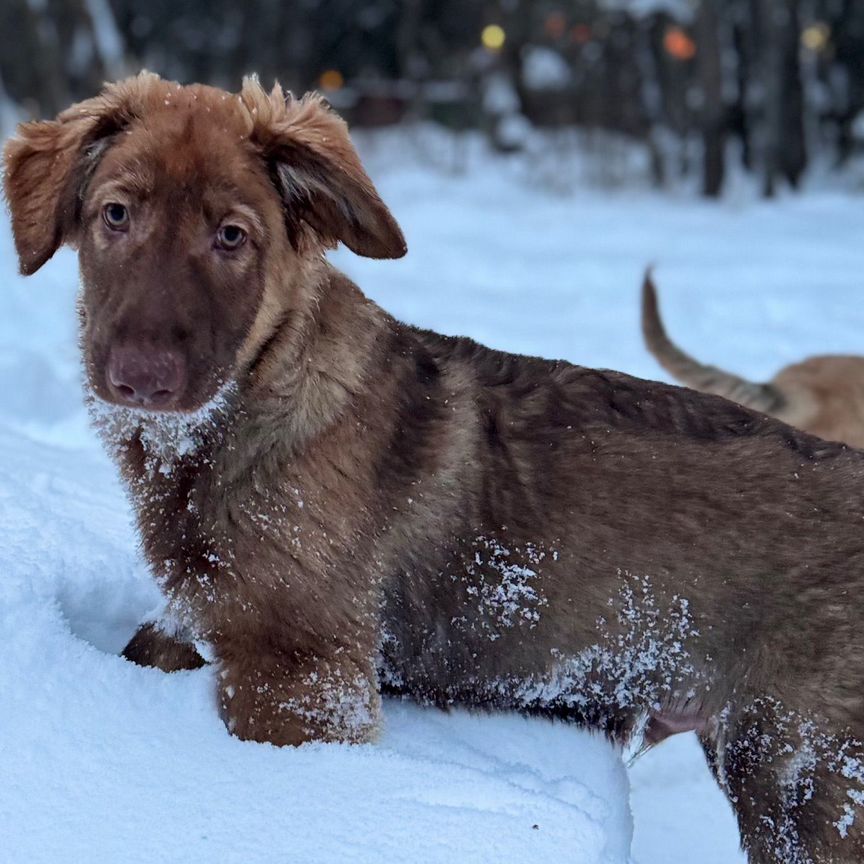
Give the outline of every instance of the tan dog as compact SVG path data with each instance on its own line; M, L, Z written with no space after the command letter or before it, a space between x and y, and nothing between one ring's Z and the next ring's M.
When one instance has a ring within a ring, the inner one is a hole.
M371 740L378 726L381 688L434 704L515 710L587 724L623 742L646 722L651 742L681 729L699 730L719 782L735 808L751 862L859 862L864 851L864 641L857 604L864 588L864 457L713 396L559 362L511 355L400 324L326 263L322 250L341 240L361 255L397 256L406 251L402 235L359 164L343 123L313 95L297 101L248 79L238 95L143 76L117 84L49 122L25 124L7 147L5 184L22 271L32 273L65 241L80 249L82 348L94 420L125 478L148 561L167 598L164 617L141 628L124 654L169 671L203 664L198 647L215 667L219 709L235 735L280 744Z
M649 272L643 283L642 306L642 326L646 345L663 368L683 384L694 389L728 398L754 410L771 415L783 421L827 440L843 442L855 447L864 448L864 357L838 355L816 356L784 368L768 383L751 382L733 374L699 362L676 346L668 336L659 313L656 290Z

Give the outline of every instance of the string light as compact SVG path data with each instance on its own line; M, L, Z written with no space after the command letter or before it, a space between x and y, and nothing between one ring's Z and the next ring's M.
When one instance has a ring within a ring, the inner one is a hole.
M573 26L570 32L571 36L571 41L582 46L592 40L592 32L591 27L586 24L579 24L574 26Z
M668 54L676 59L684 61L692 59L696 55L697 51L696 43L681 27L674 26L667 29L664 38L664 48Z
M828 44L830 37L830 27L822 21L808 26L801 32L801 41L805 48L811 51L816 52L824 51Z
M503 46L506 39L506 35L504 30L500 25L490 24L483 28L481 35L481 41L484 47L490 51L499 51Z
M330 69L322 73L319 80L321 88L326 91L333 91L341 89L344 85L344 77L338 70Z
M550 13L547 17L544 24L544 28L548 36L553 39L559 39L565 34L567 27L567 21L565 16L561 11Z

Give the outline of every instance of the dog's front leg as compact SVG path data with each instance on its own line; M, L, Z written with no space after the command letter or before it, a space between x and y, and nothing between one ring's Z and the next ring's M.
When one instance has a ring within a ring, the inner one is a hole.
M123 651L122 656L138 665L154 667L166 672L201 668L206 663L191 642L184 641L164 631L154 621L141 625Z
M228 729L239 738L281 745L297 745L309 741L361 743L372 740L378 727L380 711L380 700L373 663L366 658L353 659L344 648L329 652L327 657L280 653L262 653L246 645L241 648L216 646L220 669L218 687L220 709Z

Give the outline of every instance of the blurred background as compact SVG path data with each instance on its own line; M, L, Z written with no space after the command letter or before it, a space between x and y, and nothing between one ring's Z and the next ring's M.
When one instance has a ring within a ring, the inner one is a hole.
M266 86L275 78L297 92L318 87L348 120L370 175L405 232L410 254L397 261L371 261L340 250L330 256L371 298L402 320L504 349L669 380L642 344L638 291L646 264L653 263L671 336L699 359L755 380L767 380L783 366L820 353L864 354L864 0L278 0L0 0L0 141L21 118L46 117L98 91L102 83L148 68L167 77L238 89L241 75L256 71ZM165 800L183 820L183 836L194 842L187 815L209 807L195 781L167 795L155 765L171 765L171 783L198 745L193 727L171 725L170 739L151 735L151 717L173 718L178 711L170 685L144 706L137 681L117 699L116 658L82 648L94 632L119 622L131 631L146 607L149 580L135 550L123 496L82 408L75 302L79 271L74 251L62 248L33 278L21 278L8 222L0 205L0 504L6 503L0 540L0 613L12 609L4 651L27 676L10 685L28 707L9 751L24 754L25 782L0 783L0 813L47 813L62 852L17 855L19 861L70 860L64 830L93 843L89 860L132 860L107 851L128 822L122 790L133 789L147 838L160 837ZM677 736L639 760L629 774L635 831L632 860L641 864L744 864L734 819L709 772L695 736ZM214 808L212 838L260 836L256 807ZM545 740L537 729L535 744L518 748L520 765L490 770L509 787L536 776L529 764ZM577 759L561 769L569 778L538 790L571 806L588 769ZM111 731L118 704L133 706L136 744L127 748ZM79 786L84 758L88 795L61 795L69 814L46 809L44 789ZM41 724L58 706L85 706L99 722ZM323 810L314 830L340 837L345 825L338 809ZM406 850L418 844L417 823L395 819L385 829L402 831ZM66 673L68 657L85 658L91 683ZM198 712L211 716L210 690L198 689ZM238 757L227 737L219 765ZM304 781L278 790L306 795ZM489 834L489 846L500 856L501 838Z
M464 132L478 132L497 153L553 152L557 162L575 153L590 160L592 181L604 183L642 182L664 188L683 182L696 194L720 196L731 174L745 174L766 197L800 185L807 176L853 175L864 146L864 5L860 0L292 0L147 0L0 0L0 99L6 124L22 116L48 117L73 101L95 94L102 82L145 68L184 82L203 81L236 90L241 74L257 71L265 83L275 78L296 91L320 88L356 128L433 125L451 141L443 166L458 172L466 167Z

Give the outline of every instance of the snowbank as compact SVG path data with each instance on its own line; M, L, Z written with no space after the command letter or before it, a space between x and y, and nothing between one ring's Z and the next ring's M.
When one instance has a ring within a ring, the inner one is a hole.
M228 736L215 711L210 671L169 675L131 665L116 656L138 620L158 599L137 557L125 507L110 467L96 454L60 449L5 430L0 431L0 523L5 527L0 552L0 616L3 783L0 789L0 830L4 839L3 859L12 862L175 862L486 861L543 859L569 848L578 862L625 862L630 836L626 778L620 762L606 742L565 727L508 716L478 717L458 712L448 715L396 703L387 706L387 729L377 747L313 746L290 750L240 742Z
M619 757L604 740L562 725L507 716L472 716L461 711L447 714L399 703L387 704L385 733L378 745L362 747L320 745L291 750L241 742L229 737L216 715L210 671L166 675L124 662L117 653L158 597L137 556L127 511L110 464L88 448L62 449L0 427L0 523L5 527L0 548L0 698L4 779L0 789L0 833L4 838L3 860L14 862L217 862L454 861L550 860L566 848L577 862L609 864L626 861L631 833L626 776Z

